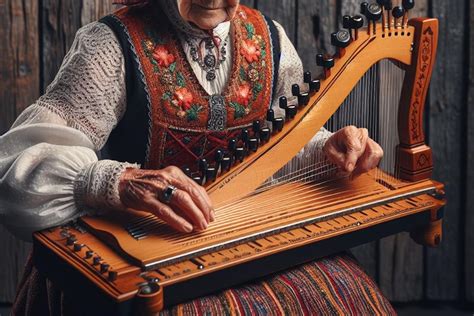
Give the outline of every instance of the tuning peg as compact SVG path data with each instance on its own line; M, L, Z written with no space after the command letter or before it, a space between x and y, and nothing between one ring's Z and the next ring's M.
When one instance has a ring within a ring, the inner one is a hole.
M398 28L398 19L402 18L405 14L405 10L400 6L396 6L392 11L392 15L394 18L394 24L395 28Z
M367 10L367 8L369 4L366 2L362 2L360 6L361 11L360 9L360 11L362 15L365 15Z
M222 158L221 165L221 172L225 173L226 172L230 170L231 163L232 159L230 157L226 156Z
M234 152L235 157L237 161L243 162L246 152L244 147L237 147Z
M350 15L344 15L342 19L343 28L348 29L352 29L352 19Z
M200 171L204 174L205 174L205 172L208 167L208 163L206 159L204 158L200 159L199 158L198 166Z
M241 133L241 139L245 145L247 145L249 137L249 131L247 129L243 129Z
M281 132L283 128L284 124L284 119L282 117L278 117L273 120L273 123L272 128L273 132Z
M413 0L403 0L402 3L403 8L407 11L408 11L414 8L415 4L415 1Z
M311 72L307 71L304 74L304 82L308 84L310 93L312 94L319 91L320 87L320 80L316 79L312 79L312 77Z
M217 177L217 169L214 167L208 167L206 170L206 181L211 182L215 181Z
M279 98L279 107L284 110L286 109L288 105L287 98L284 96L283 96ZM298 88L299 90L299 87ZM299 91L298 92L299 94Z
M260 130L260 141L265 143L269 141L270 137L270 129L267 127L265 127Z
M325 56L322 54L318 54L316 57L316 61L317 65L323 67L324 69L324 78L328 78L330 75L330 69L335 66L333 65L335 64L334 59L333 57Z
M385 0L383 4L383 8L388 11L391 10L392 10L393 6L393 2L390 0Z
M375 3L371 3L373 4L368 5L366 10L365 11L365 16L370 20L374 22L379 21L382 16L382 8L379 4Z
M259 120L255 120L252 125L252 127L254 134L258 134L260 131L261 125L261 121Z
M254 151L252 152L256 152L257 151L259 146L259 142L257 138L250 138L249 141L249 150Z
M349 31L345 30L340 30L337 32L335 32L331 34L331 44L336 47L337 47L337 54L339 58L343 57L345 53L345 48L350 45L351 39L351 35Z
M220 163L224 157L224 150L220 149L218 149L217 151L216 149L215 156L215 161L218 163Z
M268 111L267 109L267 113L266 120L272 122L273 122L273 121L275 117L274 111L273 109L269 109Z
M228 145L228 151L231 152L235 151L237 144L237 143L236 139L230 139Z

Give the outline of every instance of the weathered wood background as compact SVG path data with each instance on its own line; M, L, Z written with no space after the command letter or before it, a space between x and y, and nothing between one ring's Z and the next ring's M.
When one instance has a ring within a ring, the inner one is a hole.
M446 209L444 232L444 241L439 249L428 249L415 245L405 233L357 248L354 252L370 274L374 277L391 300L402 302L430 300L474 302L474 212L469 207L474 204L474 168L469 168L469 163L474 160L474 110L468 111L474 102L474 8L469 0L417 0L417 11L419 15L438 17L440 21L440 41L438 59L427 107L427 131L429 142L435 153L435 178L445 183L449 203ZM4 133L22 110L36 99L53 79L77 29L83 25L113 10L109 0L0 0L0 134ZM245 0L245 4L256 7L283 25L299 52L307 69L315 71L314 55L318 52L332 51L328 35L337 28L343 14L356 14L361 0ZM11 302L30 247L14 239L0 227L0 302Z

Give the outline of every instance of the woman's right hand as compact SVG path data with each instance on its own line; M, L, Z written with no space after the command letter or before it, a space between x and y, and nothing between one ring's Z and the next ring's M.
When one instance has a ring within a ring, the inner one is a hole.
M204 188L185 175L178 167L171 166L160 170L126 169L120 178L119 191L120 198L122 202L127 208L152 213L178 231L185 232L200 231L205 230L210 222L214 221L214 211L211 200ZM176 188L172 194L168 202L163 198L163 194L170 185Z

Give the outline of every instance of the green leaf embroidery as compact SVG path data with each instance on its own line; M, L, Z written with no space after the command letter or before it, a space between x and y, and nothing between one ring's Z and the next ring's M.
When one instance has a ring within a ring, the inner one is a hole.
M252 90L253 92L252 97L253 101L255 101L258 95L262 90L263 88L261 84L260 83L256 83L253 87Z
M247 35L248 39L252 39L253 38L255 33L255 29L253 25L251 23L247 23L246 22L245 27L247 31Z
M176 68L176 62L173 62L169 67L170 72L174 72Z
M231 107L234 108L235 112L234 113L234 119L238 119L244 117L246 114L244 106L236 102L231 101L230 104Z
M247 81L247 75L245 70L244 67L241 67L240 70L240 79L243 81Z
M202 110L202 106L194 104L194 105L190 106L192 107L186 111L186 116L188 121L194 121L198 119L199 114Z
M177 72L176 77L177 85L180 87L185 87L186 85L185 79L182 73L181 72Z
M171 100L172 96L172 93L169 91L168 91L164 93L162 97L162 100Z

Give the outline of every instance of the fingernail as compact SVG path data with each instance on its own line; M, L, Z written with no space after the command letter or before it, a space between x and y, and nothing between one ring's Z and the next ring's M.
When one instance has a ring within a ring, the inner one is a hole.
M208 227L208 223L205 221L201 222L201 226L200 224L202 230L206 229Z
M214 222L215 220L215 211L213 208L210 213L211 222Z
M185 231L188 233L192 232L193 230L193 226L191 224L187 223L186 223L184 227Z

